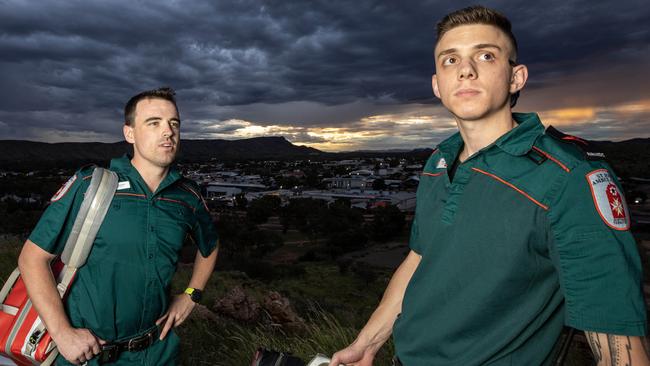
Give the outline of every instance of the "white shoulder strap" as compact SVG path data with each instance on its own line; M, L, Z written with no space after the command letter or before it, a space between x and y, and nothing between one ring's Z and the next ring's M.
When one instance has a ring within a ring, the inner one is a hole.
M60 294L63 295L66 291L77 269L84 265L91 249L98 231L109 208L118 184L118 178L116 173L99 167L94 170L91 180L67 241L63 252L61 258L66 266L62 272L58 287Z

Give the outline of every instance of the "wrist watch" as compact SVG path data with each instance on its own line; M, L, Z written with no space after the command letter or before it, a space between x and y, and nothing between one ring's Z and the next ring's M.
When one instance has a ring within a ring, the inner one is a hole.
M198 303L201 301L202 295L202 290L197 289L189 287L183 292L186 294L188 294L193 302Z

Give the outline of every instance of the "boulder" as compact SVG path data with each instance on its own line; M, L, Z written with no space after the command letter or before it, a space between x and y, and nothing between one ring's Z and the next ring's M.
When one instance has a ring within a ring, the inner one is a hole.
M296 331L304 329L305 325L305 321L299 316L293 308L288 298L284 297L275 291L269 291L263 302L263 306L270 318L272 324L281 326L283 328Z
M253 297L246 293L241 286L236 286L228 293L223 297L215 302L213 309L218 313L237 320L245 322L253 322L258 320L261 312L261 306Z

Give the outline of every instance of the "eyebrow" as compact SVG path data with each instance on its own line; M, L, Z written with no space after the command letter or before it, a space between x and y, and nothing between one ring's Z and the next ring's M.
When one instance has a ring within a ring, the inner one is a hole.
M502 51L501 47L495 44L483 43L475 45L471 48L476 49L494 48L500 51ZM451 48L440 52L436 58L440 58L442 56L449 54L455 53L459 50L455 48Z
M145 120L144 122L154 121L161 120L163 119L161 117L153 116L155 117L150 117ZM172 118L168 121L172 121L179 122L180 124L180 119L178 118Z
M479 44L474 46L474 49L494 48L495 48L500 51L502 51L501 47L497 46L499 45L485 43L483 44Z

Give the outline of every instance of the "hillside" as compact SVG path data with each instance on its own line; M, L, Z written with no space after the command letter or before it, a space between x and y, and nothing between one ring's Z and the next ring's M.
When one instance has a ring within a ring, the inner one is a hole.
M49 143L13 140L0 140L0 167L7 168L43 167L56 166L74 166L89 162L99 163L108 161L112 158L132 151L132 147L127 142L105 143ZM234 140L182 140L179 155L179 161L239 160L256 159L296 159L322 156L327 154L313 148L293 145L283 137L260 137L248 139Z

